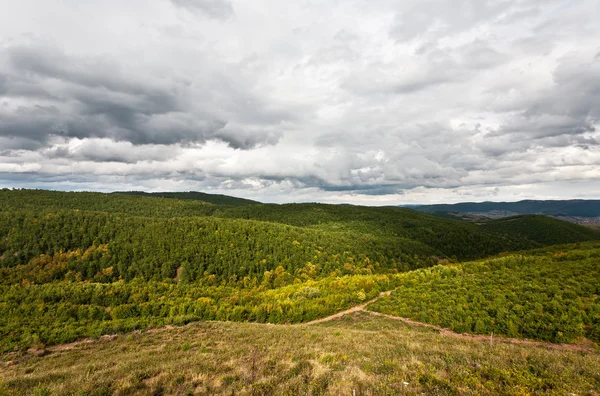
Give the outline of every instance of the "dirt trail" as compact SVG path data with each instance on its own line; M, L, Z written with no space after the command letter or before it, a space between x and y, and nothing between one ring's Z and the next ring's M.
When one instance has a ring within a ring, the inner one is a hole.
M361 311L365 311L365 308L370 304L385 296L389 296L392 291L382 292L376 297L360 305L355 306L349 309L345 310L324 318L318 319L308 322L296 324L296 326L310 325L336 320L340 318L345 315Z
M505 343L525 345L545 347L553 349L592 352L598 352L598 348L589 347L584 345L572 344L556 344L547 342L535 341L525 339L511 338L496 336L491 337L487 335L480 335L465 333L457 333L451 330L427 323L419 322L409 319L390 315L364 309L361 310L370 315L382 317L403 322L410 325L430 328L439 331L441 335L449 336L476 341L490 342L491 338L493 343Z
M317 324L339 319L343 316L357 312L363 312L373 316L383 317L405 323L414 326L424 327L439 331L441 335L445 335L470 340L488 342L492 339L492 343L507 343L523 345L538 346L554 349L575 351L598 352L597 348L574 344L558 344L514 338L500 337L492 337L485 335L478 335L466 333L457 333L451 330L434 325L413 320L372 311L366 309L368 306L384 296L389 296L392 292L392 290L380 293L377 297L362 304L340 312L330 316L304 323L297 324L297 326Z
M102 335L98 341L90 338L83 339L75 342L48 347L42 350L38 350L33 348L30 350L30 354L37 354L43 351L43 353L52 352L68 351L85 344L90 344L98 342L102 342L111 341L117 338L117 335ZM362 304L327 317L307 322L295 324L292 326L304 326L326 322L338 319L345 315L361 311L369 312L365 310L366 306L376 301L384 296L388 296L391 294L392 290L378 294L378 296ZM175 326L167 325L160 328L155 328L144 331L149 334L162 330L175 328ZM279 324L274 324L266 323L269 325L277 325L282 326Z
M457 333L445 328L430 324L368 310L367 307L384 296L389 296L393 290L380 293L377 297L353 307L324 318L314 320L309 322L295 324L291 326L306 326L323 323L339 319L344 316L358 312L362 312L374 316L384 317L388 319L399 321L409 325L429 328L440 332L441 335L483 342L490 342L490 336L484 335L477 335L465 333ZM544 347L554 349L563 350L593 352L598 352L598 348L584 345L572 344L558 344L522 339L493 336L493 343L506 343ZM111 341L117 338L117 335L104 335L98 340L86 339L67 344L59 345L46 348L43 352L57 352L71 350L83 344L88 344ZM159 329L150 329L144 333L151 333L161 330ZM31 349L29 353L34 354L40 351ZM161 329L168 328L174 328L174 326L166 326ZM269 325L284 326L290 325L267 324Z

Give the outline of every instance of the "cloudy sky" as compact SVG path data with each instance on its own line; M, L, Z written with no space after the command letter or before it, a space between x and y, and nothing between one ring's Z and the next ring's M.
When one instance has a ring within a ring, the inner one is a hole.
M600 198L600 0L278 0L57 0L0 0L0 187L34 187L65 190L207 191L240 196L271 202L309 201L346 202L369 205L547 198Z

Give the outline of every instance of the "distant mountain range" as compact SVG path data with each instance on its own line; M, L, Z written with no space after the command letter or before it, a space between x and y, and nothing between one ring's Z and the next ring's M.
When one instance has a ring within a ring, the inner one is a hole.
M541 214L556 217L582 217L589 218L600 217L600 200L524 200L517 202L486 202L476 203L472 202L452 204L446 204L426 205L415 207L412 209L422 212L433 214L437 212L478 214L496 218L525 214Z

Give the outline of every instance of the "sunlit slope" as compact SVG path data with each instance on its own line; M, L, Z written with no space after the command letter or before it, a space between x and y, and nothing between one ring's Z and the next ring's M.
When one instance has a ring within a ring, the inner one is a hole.
M600 343L600 244L596 242L576 246L570 245L538 250L528 253L448 266L439 266L403 274L400 287L389 296L379 300L369 307L376 311L441 326L459 332L470 332L480 334L495 334L557 342L572 342L581 337L586 337Z
M488 340L482 342L448 336L426 328L407 326L397 321L359 314L315 326L276 326L250 323L220 322L195 323L184 327L157 330L150 333L132 333L92 343L86 343L58 351L48 350L47 355L38 357L30 354L0 355L0 393L25 394L155 395L160 394L253 395L395 395L399 394L430 395L481 395L566 394L593 395L600 387L598 373L600 354L531 346L495 343L491 349Z

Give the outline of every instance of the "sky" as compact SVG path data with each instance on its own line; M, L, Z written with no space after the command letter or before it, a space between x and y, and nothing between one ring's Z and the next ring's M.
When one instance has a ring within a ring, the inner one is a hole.
M201 191L245 197L266 202L318 202L384 205L477 201L515 201L523 199L600 198L600 25L597 20L600 1L574 0L161 0L0 0L0 187L106 191Z

